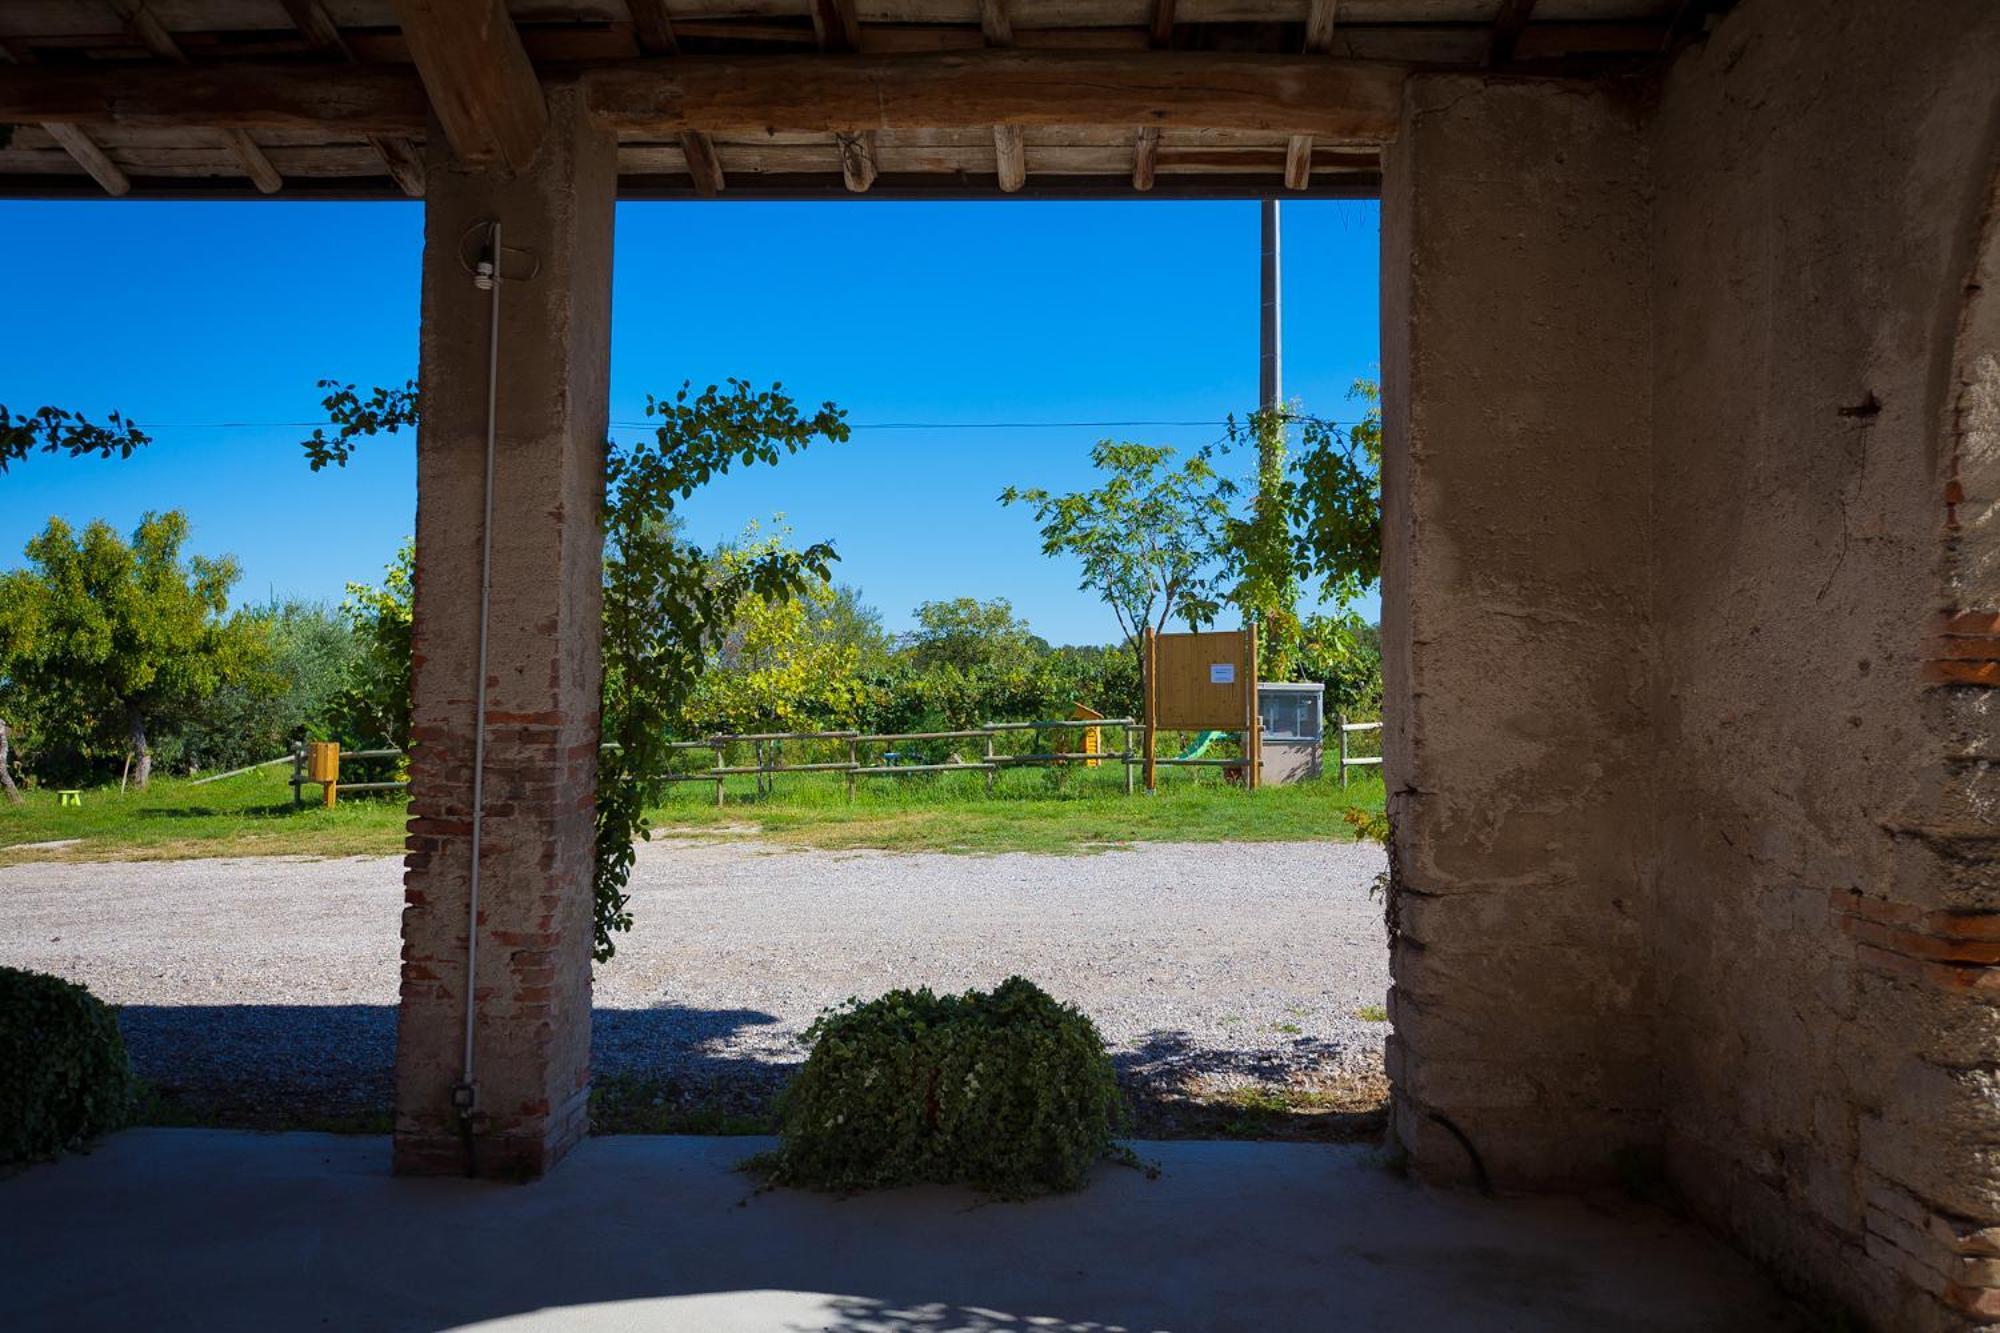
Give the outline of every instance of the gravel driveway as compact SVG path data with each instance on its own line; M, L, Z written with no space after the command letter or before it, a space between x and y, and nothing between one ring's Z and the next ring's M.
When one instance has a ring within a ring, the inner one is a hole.
M729 843L659 843L642 848L634 878L635 928L597 973L594 1054L599 1075L645 1077L688 1106L759 1107L803 1054L796 1038L822 1007L898 986L985 987L1019 972L1093 1015L1135 1091L1327 1086L1379 1077L1385 1024L1359 1018L1360 1008L1382 1004L1389 977L1379 906L1366 891L1384 863L1379 847L1343 843L1151 844L1090 856L900 854L787 850L748 839ZM376 1114L389 1104L397 977L400 860L267 859L0 867L0 961L77 979L117 1005L138 1070L201 1119L276 1124Z

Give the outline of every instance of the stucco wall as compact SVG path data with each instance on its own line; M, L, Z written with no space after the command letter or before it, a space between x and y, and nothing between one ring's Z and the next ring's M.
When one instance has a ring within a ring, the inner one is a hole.
M1384 739L1393 833L1391 1048L1395 1133L1426 1177L1545 1186L1610 1180L1623 1153L1657 1143L1659 1084L1645 962L1650 746L1647 691L1651 382L1644 102L1617 89L1429 75L1411 80L1402 133L1385 161L1383 306L1385 417L1384 659L1390 709Z
M1748 0L1673 66L1653 120L1654 511L1652 712L1658 757L1655 949L1669 1172L1701 1213L1819 1295L1848 1303L1885 1328L1949 1327L1983 1309L2000 1319L1993 1247L1971 1234L2000 1222L2000 968L1992 795L1994 692L1961 666L1982 651L1965 613L1992 609L1996 585L1962 569L1992 511L1989 479L1960 501L1950 486L1964 443L1967 358L1979 338L1968 302L1991 203L2000 94L2000 8L1986 0L1817 4Z

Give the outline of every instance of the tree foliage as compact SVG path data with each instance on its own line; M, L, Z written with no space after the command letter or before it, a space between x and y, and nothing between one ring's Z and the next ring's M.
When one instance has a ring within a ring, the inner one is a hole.
M1325 597L1346 604L1380 581L1382 539L1381 494L1382 430L1379 383L1358 379L1350 390L1349 398L1366 404L1362 419L1350 428L1311 418L1302 418L1302 444L1291 505L1297 529L1297 559L1303 573L1321 580Z
M406 538L387 567L380 585L349 582L339 612L354 642L354 653L343 685L330 703L326 722L337 738L357 746L408 749L412 698L410 694L414 581L414 544Z
M966 673L986 672L1003 673L1029 669L1050 647L1032 633L1026 621L1015 616L1011 602L1003 598L984 601L969 597L921 602L914 610L917 627L899 637L898 647L917 672L946 667Z
M91 522L79 536L58 518L26 546L28 566L0 576L0 659L7 700L0 710L38 725L43 739L59 733L78 746L108 746L122 735L130 744L136 784L145 786L151 774L151 730L203 703L227 684L265 678L266 640L249 617L225 615L237 568L233 560L180 556L189 531L184 513L145 514L128 544L104 521Z
M311 470L318 471L329 466L346 466L360 438L393 433L418 424L418 389L414 379L399 387L374 386L364 399L352 384L330 379L320 379L316 387L328 391L320 402L336 430L331 437L318 427L302 446Z
M1059 495L1040 488L1007 488L999 497L1004 505L1028 504L1040 527L1044 555L1073 557L1083 568L1079 588L1096 593L1112 608L1121 632L1138 657L1141 631L1160 630L1177 617L1193 629L1212 622L1219 610L1214 567L1228 536L1235 485L1216 471L1210 450L1197 451L1175 465L1173 448L1103 441L1092 448L1092 463L1104 477L1100 485L1090 490Z
M807 413L775 383L766 391L734 378L696 393L685 383L671 399L648 396L646 415L660 420L649 442L607 444L603 616L603 738L596 797L595 954L601 962L616 951L612 935L631 926L626 889L638 842L650 836L646 808L660 798L670 753L667 748L708 663L749 602L781 603L826 580L836 555L825 542L794 551L775 544L722 561L680 537L676 509L699 488L735 467L773 463L818 441L845 441L850 433L842 411L830 403ZM351 385L323 379L335 436L318 429L302 447L313 468L345 465L358 439L421 424L415 384L360 395ZM364 605L373 626L390 628L396 608L378 599Z
M45 405L28 414L16 416L0 404L0 473L5 473L10 465L37 451L72 456L126 457L151 442L150 437L116 411L109 413L103 423L94 422L80 413Z

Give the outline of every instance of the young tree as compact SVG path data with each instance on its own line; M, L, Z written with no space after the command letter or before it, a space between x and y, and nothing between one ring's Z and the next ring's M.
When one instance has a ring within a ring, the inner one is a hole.
M61 701L98 733L121 732L129 741L136 785L146 787L153 767L149 733L156 722L200 703L225 684L255 676L266 649L256 621L226 615L228 592L238 576L233 559L180 558L189 527L183 513L146 514L128 545L104 522L91 522L79 538L58 518L26 546L29 567L0 576L0 616L8 655L4 671L11 688Z
M1212 622L1220 608L1212 586L1214 567L1226 539L1234 486L1214 470L1208 450L1197 451L1175 467L1173 448L1104 441L1092 448L1092 463L1106 478L1096 489L1058 496L1042 489L1007 488L1000 496L1002 504L1028 504L1040 526L1045 555L1075 557L1083 567L1079 588L1097 593L1111 608L1136 658L1143 655L1139 637L1144 629L1160 630L1176 616L1193 629Z

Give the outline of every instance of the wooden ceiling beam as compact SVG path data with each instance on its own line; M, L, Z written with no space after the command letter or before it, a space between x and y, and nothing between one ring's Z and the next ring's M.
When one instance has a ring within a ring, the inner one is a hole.
M502 0L393 0L402 30L432 107L457 158L468 166L500 166L516 171L526 168L537 152L546 131L548 114L540 82Z
M671 56L680 54L679 40L672 20L664 0L627 0L628 9L633 19L634 32L641 50L646 54L656 56Z
M857 0L808 0L817 41L823 51L838 53L851 53L861 50L861 25L858 14Z
M992 131L995 154L997 184L1003 193L1015 193L1025 185L1027 176L1024 139L1019 124L995 124ZM1013 31L1005 0L984 0L982 11L982 36L990 48L1007 48L1013 45Z
M353 63L359 62L355 50L319 0L283 0L284 6L294 25L315 51ZM422 198L425 187L425 176L422 155L410 139L390 136L370 135L368 142L387 173L407 198Z
M648 56L671 57L680 54L679 36L664 0L628 0L628 7L634 21L634 30L641 48ZM690 178L696 193L705 198L717 197L726 187L726 177L711 138L699 130L686 130L679 135Z
M110 159L87 131L77 125L62 123L49 123L41 126L106 193L116 197L127 195L131 189L130 179L120 167Z
M1176 18L1176 0L1153 0L1150 28L1150 40L1153 47L1163 49L1171 47Z
M1327 54L1333 50L1337 20L1338 0L1311 0L1303 46L1306 54ZM1293 134L1288 143L1285 170L1285 184L1288 189L1299 191L1309 188L1312 168L1313 137L1305 134Z
M1094 125L1309 133L1338 142L1381 143L1393 138L1399 126L1403 70L1396 66L1313 57L1183 52L1113 54L995 50L931 56L826 56L706 57L595 66L581 74L592 109L617 131L675 133L691 127L712 132L817 131L918 128L972 128L1007 123L1024 127Z
M1531 19L1537 0L1502 0L1490 34L1484 64L1489 67L1505 64L1513 58L1514 50L1523 30Z
M1026 184L1027 176L1024 139L1021 127L1013 123L994 126L997 180L1002 193L1016 193Z
M984 45L991 47L1011 47L1014 43L1013 28L1005 0L982 0L981 15L981 28Z
M873 132L863 131L836 134L835 138L840 158L841 174L846 188L852 193L865 193L874 183L879 173L876 158Z
M118 198L131 191L131 182L123 170L107 156L91 135L81 127L73 124L54 122L40 125L86 174L108 194ZM18 59L6 43L0 41L0 66L12 65ZM33 59L26 55L19 59Z
M146 0L113 0L114 6L130 28L153 53L178 64L192 64L190 59L178 42L152 12ZM257 190L265 194L276 193L283 188L283 178L247 129L232 128L219 131L220 139Z
M1000 50L936 56L697 56L612 63L550 74L580 84L594 112L614 130L671 137L692 129L708 133L827 132L879 129L977 129L1008 122L1026 127L1087 125L1307 133L1332 142L1370 145L1388 142L1397 133L1404 73L1398 66L1305 56L1176 52L1113 54ZM142 127L313 128L362 134L423 135L429 113L422 83L398 66L241 65L188 68L0 68L0 123L122 124Z
M1334 49L1337 20L1338 0L1310 0L1304 43L1305 52L1311 54L1329 54Z
M726 178L711 138L705 134L689 131L679 136L688 171L696 193L706 198L717 197L726 187Z
M1132 176L1132 189L1142 192L1150 191L1155 183L1160 142L1160 132L1157 127L1140 127L1136 132Z

